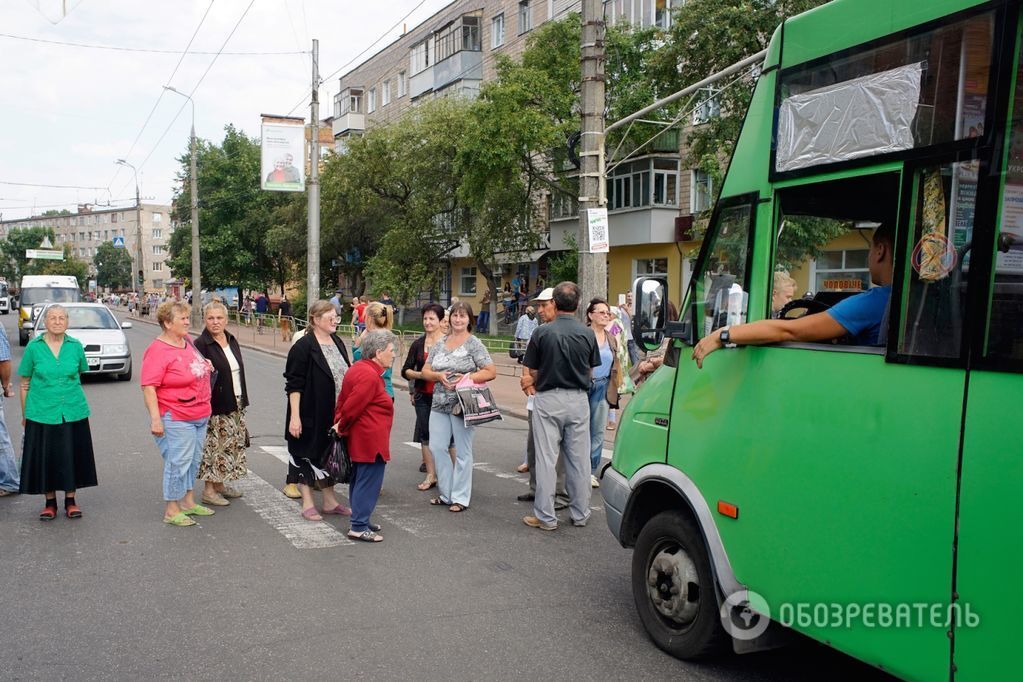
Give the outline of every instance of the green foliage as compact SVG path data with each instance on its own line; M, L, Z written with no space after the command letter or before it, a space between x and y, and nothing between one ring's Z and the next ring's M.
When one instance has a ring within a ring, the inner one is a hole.
M58 210L54 209L49 209L41 214L42 217L53 217L66 216L73 215L71 211L67 209L62 209Z
M19 286L21 278L25 275L42 274L42 261L29 261L26 257L26 249L38 249L44 238L50 239L51 243L55 240L54 230L50 227L30 227L30 228L10 230L6 239L0 241L0 271L13 286Z
M567 249L550 258L548 264L549 281L552 285L564 281L578 281L578 244L576 238L570 234L565 237L565 245Z
M80 288L84 289L87 283L89 270L87 262L74 256L70 244L64 244L64 261L50 260L34 261L34 271L26 274L57 275L67 275L76 277Z
M204 140L197 141L200 244L203 286L232 285L262 290L272 283L283 284L295 274L298 261L305 255L305 225L297 220L305 215L296 205L305 201L305 194L264 191L260 190L260 147L257 141L228 124L220 146ZM176 218L180 227L173 232L169 246L169 262L174 277L189 278L191 273L191 233L190 158L187 150L179 159L181 188L176 197Z
M133 265L132 258L125 248L119 248L108 242L104 242L97 249L93 260L97 273L97 282L99 286L108 287L115 289L127 289L132 288Z
M778 240L776 258L776 266L790 271L800 266L809 259L818 257L827 243L849 231L850 227L849 223L832 219L807 216L785 216L784 227Z

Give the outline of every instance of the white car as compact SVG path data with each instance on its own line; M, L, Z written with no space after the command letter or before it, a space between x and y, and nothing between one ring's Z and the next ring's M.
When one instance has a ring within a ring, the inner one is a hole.
M87 374L112 374L122 381L129 381L132 376L132 361L130 345L123 330L133 327L130 321L119 323L107 306L99 303L60 303L68 312L68 324L67 333L83 344L89 368ZM33 311L36 320L31 336L45 332L45 311L51 304L43 304L38 311Z

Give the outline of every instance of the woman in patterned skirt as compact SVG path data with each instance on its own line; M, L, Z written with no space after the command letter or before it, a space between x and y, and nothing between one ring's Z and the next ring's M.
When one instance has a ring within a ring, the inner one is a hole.
M195 342L196 349L212 363L216 378L212 386L211 406L212 410L203 450L203 456L197 477L205 482L202 503L217 506L228 506L230 499L241 497L242 493L227 484L245 476L247 472L245 451L248 445L248 434L243 412L249 403L242 355L236 338L226 330L228 320L226 307L222 303L214 302L207 305L204 313L205 329Z

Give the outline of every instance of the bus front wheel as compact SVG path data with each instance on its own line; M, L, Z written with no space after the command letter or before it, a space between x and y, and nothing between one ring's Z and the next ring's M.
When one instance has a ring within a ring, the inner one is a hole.
M657 515L645 524L637 539L632 560L632 581L633 593L640 619L651 638L659 648L678 658L689 660L708 657L723 652L729 641L720 621L719 608L708 553L700 530L688 517L678 511L667 511Z

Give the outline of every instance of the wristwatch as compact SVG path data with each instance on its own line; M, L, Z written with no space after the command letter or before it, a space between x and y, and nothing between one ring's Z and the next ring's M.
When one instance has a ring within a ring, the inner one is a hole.
M721 329L719 337L723 345L727 345L727 344L731 343L730 336L729 327L727 326Z

